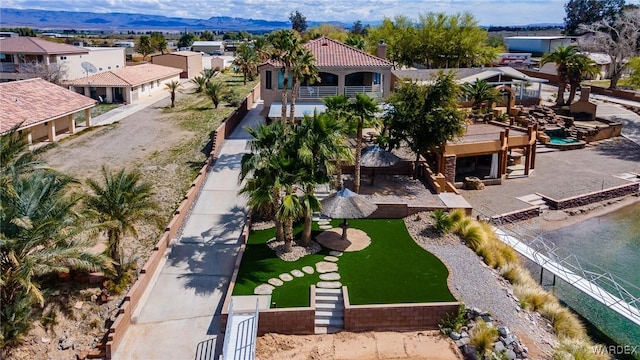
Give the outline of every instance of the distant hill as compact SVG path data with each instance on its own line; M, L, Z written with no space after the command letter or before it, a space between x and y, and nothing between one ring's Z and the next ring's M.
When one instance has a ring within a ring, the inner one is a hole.
M270 31L275 29L290 28L291 24L287 21L271 21L256 19L250 19L226 17L212 17L208 19L198 19L123 13L103 13L81 12L55 11L28 9L22 9L0 8L0 27L30 27L40 29L110 30L157 30L178 31L187 29L189 31L215 30L224 31ZM317 26L320 22L308 22L310 26ZM335 22L335 24L346 25Z

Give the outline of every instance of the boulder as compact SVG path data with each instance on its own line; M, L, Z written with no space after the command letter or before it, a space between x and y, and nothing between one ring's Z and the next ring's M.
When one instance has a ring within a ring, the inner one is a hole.
M495 352L501 352L505 351L506 348L502 342L498 341L499 342L494 343L494 348Z
M58 347L61 350L66 350L70 348L73 348L74 343L74 339L72 338L67 338L63 339L60 339Z
M501 337L506 337L511 334L509 330L508 327L504 326L498 326L497 329Z
M465 189L472 190L481 190L485 188L485 186L479 178L475 177L465 177L464 182Z
M460 350L465 360L476 360L479 358L478 357L474 348L470 345L465 345L460 347Z
M461 334L457 332L453 331L449 334L449 335L451 339L455 340L459 340L461 338Z
M516 353L512 350L508 349L505 353L505 357L509 360L513 360L516 359Z

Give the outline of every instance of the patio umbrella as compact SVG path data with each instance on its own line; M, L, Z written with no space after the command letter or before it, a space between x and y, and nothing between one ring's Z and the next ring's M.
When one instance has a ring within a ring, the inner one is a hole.
M373 185L375 176L375 169L378 167L388 167L392 166L401 161L401 158L383 149L377 145L373 145L363 149L360 164L361 166L373 168L373 172L371 181L371 185Z
M334 218L342 218L344 223L340 226L343 228L342 239L347 240L347 232L348 224L347 219L354 219L365 218L374 212L378 206L368 200L364 197L355 193L348 188L344 188L339 191L330 195L321 201L322 207L322 214Z

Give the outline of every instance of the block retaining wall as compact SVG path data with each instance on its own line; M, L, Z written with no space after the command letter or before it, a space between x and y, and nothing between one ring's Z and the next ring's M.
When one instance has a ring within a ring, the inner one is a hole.
M562 210L587 205L592 203L599 202L622 197L638 193L640 189L640 183L632 183L615 187L563 199L557 200L545 195L537 193L537 195L542 197L550 208L554 210Z

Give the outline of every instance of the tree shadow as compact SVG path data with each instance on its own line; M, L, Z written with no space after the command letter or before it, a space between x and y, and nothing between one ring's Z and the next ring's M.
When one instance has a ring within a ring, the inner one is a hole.
M240 164L243 154L242 152L237 154L224 154L217 158L215 162L215 168L220 170L225 169L236 170L240 168Z
M601 143L595 147L595 151L599 154L605 156L633 162L640 162L640 145L628 139L620 137L608 142Z

